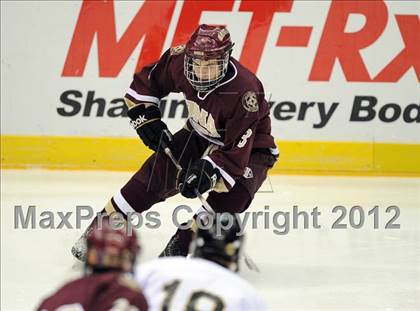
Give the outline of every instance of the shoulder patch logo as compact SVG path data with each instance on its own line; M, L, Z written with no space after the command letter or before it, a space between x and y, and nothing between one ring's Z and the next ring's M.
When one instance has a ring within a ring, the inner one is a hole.
M258 101L256 93L252 91L249 91L245 93L242 98L242 104L245 110L249 111L250 112L256 112L259 110Z
M244 172L243 177L247 179L250 179L254 177L252 169L248 167L245 167L245 168Z
M171 47L170 51L170 55L178 55L182 53L185 49L185 44L181 45L180 45L173 47Z

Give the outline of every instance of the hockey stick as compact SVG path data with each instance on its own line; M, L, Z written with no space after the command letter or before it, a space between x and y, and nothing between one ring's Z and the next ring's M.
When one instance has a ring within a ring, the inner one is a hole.
M194 189L195 193L201 202L203 207L206 211L208 213L215 216L216 212L214 210L202 195L202 194L199 193L197 189ZM259 268L256 264L244 250L243 249L242 255L243 253L244 260L248 268L253 271L260 272ZM182 167L173 155L169 147L165 147L164 150L165 154L168 156L179 171L182 170Z

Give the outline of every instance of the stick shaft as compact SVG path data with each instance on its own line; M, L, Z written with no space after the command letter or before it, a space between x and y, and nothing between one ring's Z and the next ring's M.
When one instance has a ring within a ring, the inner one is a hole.
M203 196L203 195L199 193L197 189L194 189L195 193L201 202L204 209L210 214L214 215L216 214L214 210L206 200ZM257 272L261 272L260 271L258 267L255 263L245 251L244 250L242 254L243 254L245 262L249 269ZM168 147L165 147L164 150L165 154L169 157L178 170L182 170L182 167L173 155L171 151Z

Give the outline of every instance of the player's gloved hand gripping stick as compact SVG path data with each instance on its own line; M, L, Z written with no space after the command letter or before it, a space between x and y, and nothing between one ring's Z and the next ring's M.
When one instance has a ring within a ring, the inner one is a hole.
M195 195L199 198L201 202L203 207L209 214L214 215L216 214L212 207L211 207L203 196L198 190L199 189L194 189ZM169 157L177 169L178 171L182 171L184 169L182 167L173 155L169 147L164 146L164 150L165 154ZM260 271L258 267L252 259L243 251L244 260L248 268L253 271L260 272Z
M196 193L202 194L215 187L217 182L221 176L220 171L212 165L209 161L202 159L197 159L187 170L183 169L178 172L177 181L177 187L182 195L187 198L194 198L198 197Z
M172 142L172 135L169 130L167 126L161 119L161 113L158 106L152 104L148 105L143 104L132 107L128 111L128 115L131 119L130 123L146 146L153 150L153 151L157 151L160 144L169 147Z

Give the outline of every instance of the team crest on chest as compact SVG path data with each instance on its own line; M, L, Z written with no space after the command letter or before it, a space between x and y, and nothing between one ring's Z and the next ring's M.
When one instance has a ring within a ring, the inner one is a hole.
M252 91L249 91L245 93L242 98L242 104L245 110L249 112L256 112L259 110L258 101L256 93Z
M215 138L219 138L221 137L216 128L214 119L212 115L208 112L202 108L195 102L190 100L186 100L186 102L189 114L189 118L193 121L200 127L200 131L204 134L211 137Z
M182 53L185 49L185 44L181 45L180 45L173 47L171 47L170 51L170 55L178 55Z

